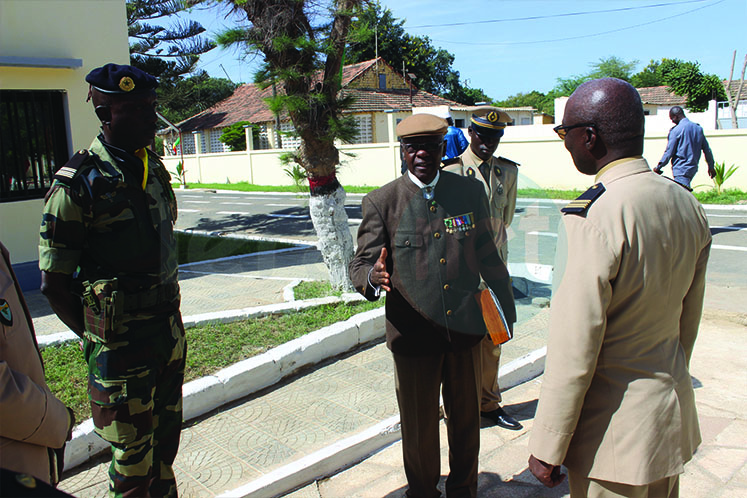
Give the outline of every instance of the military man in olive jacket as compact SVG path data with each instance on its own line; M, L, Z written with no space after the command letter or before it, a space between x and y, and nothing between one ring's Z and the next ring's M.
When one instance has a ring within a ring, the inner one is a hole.
M387 345L393 353L397 394L401 418L404 465L409 487L408 495L421 497L440 496L437 486L440 475L438 420L439 391L442 386L450 445L450 474L445 484L448 496L476 496L479 443L480 342L486 330L475 296L482 277L496 294L511 325L515 320L516 314L507 271L497 252L483 185L474 180L438 170L447 126L443 119L427 114L419 114L403 120L397 127L408 172L396 180L368 194L362 201L363 219L358 232L358 249L350 267L352 281L359 292L371 301L377 299L381 289L387 291L386 314Z

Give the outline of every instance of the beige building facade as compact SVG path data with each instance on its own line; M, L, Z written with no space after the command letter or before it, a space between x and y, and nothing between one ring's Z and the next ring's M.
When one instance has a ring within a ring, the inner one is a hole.
M83 79L90 70L109 62L127 64L129 60L125 0L1 0L0 5L0 117L3 121L3 154L0 158L0 239L9 248L14 266L26 289L38 280L38 235L44 195L50 184L54 170L63 165L76 150L87 147L98 132L99 126L90 103L86 103L88 86Z

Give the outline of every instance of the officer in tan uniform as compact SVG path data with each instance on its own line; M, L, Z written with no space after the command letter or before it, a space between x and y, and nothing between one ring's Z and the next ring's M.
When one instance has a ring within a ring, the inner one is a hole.
M568 100L562 124L555 128L581 174L596 175L596 184L563 209L563 225L559 235L546 366L530 441L529 469L544 484L551 487L563 481L560 464L568 469L571 497L678 497L679 475L701 441L689 367L702 310L711 235L702 205L682 186L654 174L643 157L644 115L639 94L630 84L612 77L583 83Z
M507 229L511 224L515 210L517 191L518 164L505 158L494 156L505 128L511 120L508 114L493 107L479 108L472 116L468 130L470 138L470 145L455 164L445 166L443 170L480 180L489 199L489 207L497 239L497 245L502 259L507 265ZM490 337L486 336L483 340L481 348L482 354L481 415L503 428L514 430L522 429L522 425L503 410L500 404L502 400L498 383L498 371L501 349L501 345L494 345Z

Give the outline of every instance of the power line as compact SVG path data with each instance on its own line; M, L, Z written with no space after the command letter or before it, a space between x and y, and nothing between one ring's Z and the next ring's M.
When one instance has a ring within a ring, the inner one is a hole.
M513 18L476 21L453 23L435 24L411 26L405 25L406 29L414 29L440 27L448 27L470 25L507 22L528 21L552 18L567 17L616 12L636 10L675 5L682 5L692 3L701 3L709 0L689 0L683 1L655 4L642 6L590 11L585 11L566 13Z
M484 46L498 46L521 45L525 45L547 43L574 40L599 36L603 35L633 29L668 20L702 10L724 2L725 0L719 0L711 4L696 8L691 10L665 17L646 22L596 33L560 38L542 40L524 41L488 42L472 42L452 41L433 39L434 42L465 45Z

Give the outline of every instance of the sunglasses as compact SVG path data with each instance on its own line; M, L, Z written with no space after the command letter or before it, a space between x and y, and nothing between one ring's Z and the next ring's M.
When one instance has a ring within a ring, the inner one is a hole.
M564 140L569 130L576 128L585 127L592 127L596 128L596 124L588 122L590 123L581 123L573 125L568 126L560 125L553 128L553 131L556 132L561 140Z
M437 153L443 142L419 142L421 143L414 142L404 143L403 141L402 145L408 154L414 154L422 150L430 154Z

